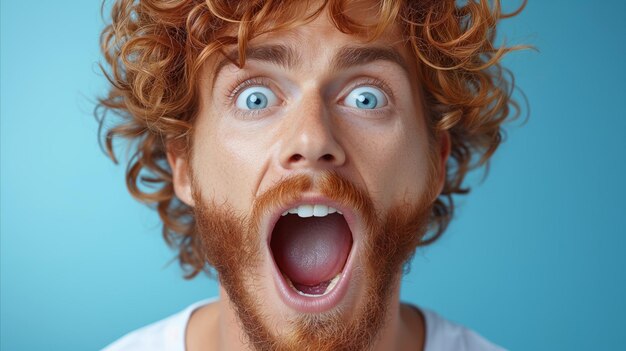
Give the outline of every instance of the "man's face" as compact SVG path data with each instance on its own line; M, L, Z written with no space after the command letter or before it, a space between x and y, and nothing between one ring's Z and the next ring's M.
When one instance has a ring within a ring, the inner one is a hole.
M179 198L194 207L199 235L205 247L205 255L218 272L220 281L252 342L259 348L287 348L295 344L320 350L367 346L385 321L388 305L397 299L401 266L411 254L425 229L431 205L442 186L442 153L433 149L426 125L420 89L416 80L416 64L400 33L390 31L372 43L340 32L322 15L314 21L289 32L270 33L250 41L245 66L241 68L219 58L207 65L200 92L200 107L194 127L191 161L174 163L175 187ZM191 181L183 181L186 168L190 169Z

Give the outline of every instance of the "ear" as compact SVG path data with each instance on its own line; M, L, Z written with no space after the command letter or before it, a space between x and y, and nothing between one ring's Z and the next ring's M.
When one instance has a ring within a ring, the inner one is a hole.
M175 194L182 202L192 207L195 205L192 194L191 184L190 163L189 156L185 149L183 141L173 140L167 142L166 147L167 160L172 171L172 180Z
M447 174L446 169L446 165L451 152L451 140L450 133L446 130L439 133L439 137L438 144L438 151L439 155L437 166L439 169L438 189L437 196L442 193L445 183Z

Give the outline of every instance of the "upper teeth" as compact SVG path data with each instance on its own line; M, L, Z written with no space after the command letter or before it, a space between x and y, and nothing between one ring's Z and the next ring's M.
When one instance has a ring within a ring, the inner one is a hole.
M288 214L297 214L298 216L303 218L315 216L316 217L323 217L336 212L342 215L342 212L335 209L335 208L324 205L314 204L316 205L307 204L303 204L305 205L300 205L282 213L282 216L286 216Z

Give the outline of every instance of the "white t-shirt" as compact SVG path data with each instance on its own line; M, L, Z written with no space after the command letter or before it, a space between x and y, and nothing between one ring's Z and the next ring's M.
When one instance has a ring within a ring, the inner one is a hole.
M127 350L140 351L185 351L185 331L192 312L201 307L218 299L212 298L195 303L178 313L159 321L129 333L103 349L103 351L123 351ZM419 308L425 319L426 336L424 351L499 351L506 350L491 343L473 331L469 329L444 319L436 313L427 309Z

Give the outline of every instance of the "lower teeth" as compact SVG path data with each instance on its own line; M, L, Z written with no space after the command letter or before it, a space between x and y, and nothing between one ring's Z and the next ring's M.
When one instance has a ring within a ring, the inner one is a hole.
M283 274L283 275L285 279L288 283L291 288L299 294L303 296L312 297L318 297L323 296L329 293L336 285L341 275L341 271L332 279L326 288L324 292L324 293L317 295L319 294L308 294L301 291L296 288L288 277Z

